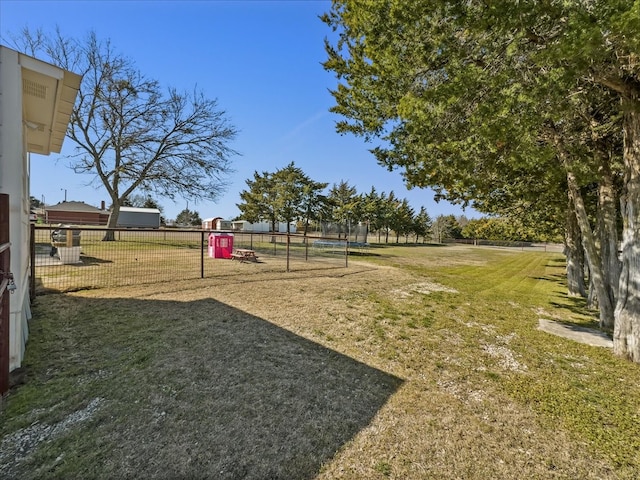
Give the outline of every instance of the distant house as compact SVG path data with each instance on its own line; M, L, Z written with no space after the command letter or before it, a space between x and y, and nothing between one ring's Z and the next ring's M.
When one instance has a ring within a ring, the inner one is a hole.
M4 326L5 318L1 317L3 335L8 332L9 348L8 369L12 370L21 366L28 334L28 320L31 316L29 287L30 279L30 153L45 155L60 153L82 77L76 74L0 45L0 168L0 192L9 205L8 231L1 231L2 243L8 241L11 245L10 271L13 275L16 289L9 297L10 304L8 325ZM7 368L4 350L0 359L0 367L3 371ZM0 344L6 345L4 337Z
M260 232L270 232L272 231L270 222L261 222L253 223L243 220L236 221L231 221L231 229L235 231ZM276 228L275 232L286 233L287 229L287 224L283 222L276 223ZM296 225L292 222L290 226L290 233L296 233Z
M61 223L65 224L88 225L107 225L109 215L108 211L94 207L83 202L75 201L63 202L53 205L44 207L45 213L45 222L51 224L56 224Z
M202 229L205 230L216 230L217 221L223 219L220 217L210 217L212 218L207 218L202 221Z
M231 230L232 228L232 222L228 220L218 219L215 225L216 226L215 230Z
M214 217L210 218L202 220L202 230L232 230L232 222L227 220L222 219L222 217Z

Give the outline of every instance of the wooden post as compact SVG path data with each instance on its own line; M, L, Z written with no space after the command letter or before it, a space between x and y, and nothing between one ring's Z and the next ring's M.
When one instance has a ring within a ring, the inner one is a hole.
M4 395L9 389L10 337L9 338L10 322L10 293L7 288L9 284L10 256L9 211L9 194L0 194L0 305L0 396Z

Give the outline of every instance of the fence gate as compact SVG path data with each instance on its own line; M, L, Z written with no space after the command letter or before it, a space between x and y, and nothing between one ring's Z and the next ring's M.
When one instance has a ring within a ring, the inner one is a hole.
M9 343L9 322L10 318L9 291L8 287L12 282L12 277L10 273L9 212L9 195L5 194L0 194L0 303L0 396L4 395L9 389L9 358L10 354Z

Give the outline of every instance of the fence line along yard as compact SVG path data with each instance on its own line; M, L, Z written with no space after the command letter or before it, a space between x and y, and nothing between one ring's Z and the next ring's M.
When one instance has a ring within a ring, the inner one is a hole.
M51 291L56 292L195 279L226 275L244 276L263 271L284 271L348 267L349 256L371 254L369 243L324 236L264 232L214 232L202 230L156 229L110 229L84 226L62 227L33 225L31 247L32 271L31 296ZM233 234L233 250L238 248L254 250L259 260L253 268L227 258L210 258L209 234L213 234ZM548 249L547 244L542 247L528 243L527 250ZM525 245L511 244L500 247L524 249ZM102 241L108 232L112 233L114 241ZM484 241L472 241L477 245L486 246Z
M34 225L32 233L32 291L36 294L52 291L65 291L202 278L228 274L248 274L257 272L227 258L211 258L215 253L209 246L209 233L224 233L199 230L158 229L114 229L79 227L60 228ZM313 262L322 262L332 268L348 266L347 257L350 248L353 252L364 252L364 244L349 244L345 241L297 234L236 232L227 232L233 234L233 248L254 249L259 258L258 268L274 268L288 271L305 268L304 263ZM102 241L108 231L113 233L114 241Z

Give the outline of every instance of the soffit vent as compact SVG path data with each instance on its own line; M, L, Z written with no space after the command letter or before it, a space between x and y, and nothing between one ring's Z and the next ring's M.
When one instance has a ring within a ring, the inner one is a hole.
M23 81L23 94L30 95L42 99L46 99L47 88L46 86L28 79L24 78Z

